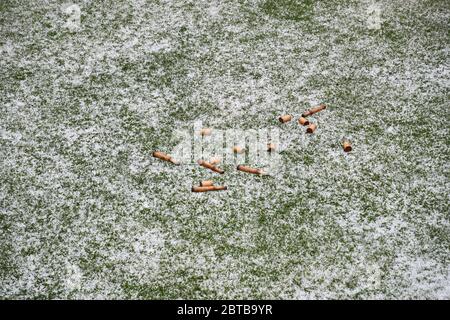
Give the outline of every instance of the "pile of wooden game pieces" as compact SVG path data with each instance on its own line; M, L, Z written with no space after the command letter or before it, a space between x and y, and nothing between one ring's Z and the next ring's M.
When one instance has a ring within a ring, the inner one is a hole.
M299 124L307 127L306 133L313 134L317 128L317 124L307 119L309 117L327 108L324 104L319 105L319 106L309 109L302 113L298 121ZM203 192L227 190L227 186L215 186L212 180L206 180L200 182L199 186L192 187L192 192ZM223 175L225 171L216 165L221 162L219 158L214 158L209 161L199 160L196 162L201 166L212 171ZM242 172L259 175L266 175L267 173L260 169L242 165L238 165L237 170ZM180 163L171 157L171 156L159 151L153 152L153 157L169 162L178 166ZM352 147L351 142L347 139L342 139L342 145L343 149L346 153L352 151ZM293 116L289 114L279 116L279 121L282 123L286 123L292 120ZM200 135L207 136L211 134L212 130L209 128L205 128L200 131ZM233 153L238 154L242 153L246 150L238 146L233 146ZM268 143L267 148L268 153L276 150L276 146L272 143Z

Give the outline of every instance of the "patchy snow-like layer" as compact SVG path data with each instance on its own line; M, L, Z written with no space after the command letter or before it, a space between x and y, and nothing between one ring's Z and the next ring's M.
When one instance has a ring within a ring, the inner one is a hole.
M0 37L0 158L0 298L253 298L318 299L341 298L449 298L449 189L448 102L449 74L447 29L450 13L444 1L351 1L343 5L338 1L322 1L309 6L296 1L268 0L234 1L117 1L113 8L91 0L78 1L81 24L76 28L64 27L70 16L57 1L31 1L26 9L9 1L2 6ZM215 130L253 130L275 128L280 129L279 166L272 176L253 176L234 170L239 161L224 160L225 175L218 175L190 162L176 167L150 157L154 149L170 153L182 138L176 132L191 129L199 121ZM310 118L319 126L310 136L295 121L305 109L326 102L328 109ZM192 194L191 186L206 178L229 187L226 192ZM354 151L345 155L339 142L344 136L352 141ZM292 122L280 124L276 118L285 112L295 116ZM368 12L377 12L381 13L379 30L376 19L368 22Z

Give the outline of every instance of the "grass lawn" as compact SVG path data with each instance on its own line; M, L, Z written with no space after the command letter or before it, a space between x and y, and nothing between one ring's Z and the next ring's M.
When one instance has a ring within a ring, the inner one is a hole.
M450 156L449 123L450 73L449 44L450 4L444 0L321 1L279 0L139 0L110 2L78 0L63 6L60 1L0 1L0 299L108 298L113 299L201 299L205 298L304 299L450 299ZM217 130L255 130L274 128L280 131L280 171L274 176L255 176L236 171L234 162L224 163L225 175L213 173L193 163L174 166L151 157L154 149L169 153L181 142L175 130L189 130L198 122ZM295 122L303 110L324 102L329 107L313 117L319 128L310 136ZM191 186L206 178L229 187L227 191L192 194ZM339 140L344 136L352 139L353 151L344 154ZM370 28L371 7L380 11L379 26ZM295 120L282 125L277 118L289 112Z

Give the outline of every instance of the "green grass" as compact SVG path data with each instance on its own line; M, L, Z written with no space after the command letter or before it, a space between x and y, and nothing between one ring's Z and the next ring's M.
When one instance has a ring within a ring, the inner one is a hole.
M59 3L31 1L28 8L8 2L0 3L0 113L0 251L0 299L107 298L144 299L211 298L299 299L449 298L449 193L448 24L449 9L445 1L379 1L383 21L380 30L369 30L366 23L368 2L264 0L205 2L118 1L113 8L93 1L81 5L81 28L73 33L63 27L66 18ZM217 130L277 128L281 131L281 170L276 176L260 177L237 172L232 162L221 165L227 172L219 176L191 163L176 167L151 158L152 150L170 152L180 141L175 129L191 130L196 120ZM310 137L295 121L305 109L324 102L329 108L311 118L319 125L316 133ZM228 187L228 191L209 194L192 194L191 186L206 178ZM352 138L354 151L344 155L339 140L345 136ZM294 121L281 125L276 118L283 113L294 114Z
M267 0L262 3L261 8L263 12L269 15L273 16L277 18L286 19L296 21L301 21L310 20L312 15L313 15L314 1L310 0L303 1L299 0L284 0L280 1L272 0Z

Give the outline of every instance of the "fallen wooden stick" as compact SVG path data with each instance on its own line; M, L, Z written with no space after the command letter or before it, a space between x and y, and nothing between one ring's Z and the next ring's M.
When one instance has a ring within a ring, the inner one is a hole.
M316 124L310 124L307 129L306 132L311 134L316 130L317 126Z
M215 166L210 163L203 160L198 160L197 162L199 165L209 169L215 172L222 174L224 173L224 170L221 169Z
M298 121L299 124L304 126L308 126L310 124L308 120L302 116L302 117L299 118Z
M192 192L203 192L214 191L227 190L227 186L196 186L191 188Z
M253 174L265 175L266 173L261 169L252 168L247 166L242 165L238 165L237 168L237 170Z
M283 123L285 123L291 120L292 119L292 115L283 115L279 117L279 121Z
M162 160L170 162L176 165L179 165L180 163L172 158L171 156L159 151L156 151L152 153L153 157L155 157Z
M304 112L301 116L303 117L307 117L323 110L326 109L326 105L324 104L322 104L318 106L310 109Z
M201 187L204 187L213 186L213 181L209 180L204 180L206 181L201 181L200 184Z
M347 140L344 140L342 144L343 146L343 148L345 152L349 152L353 150L352 149L351 142Z

